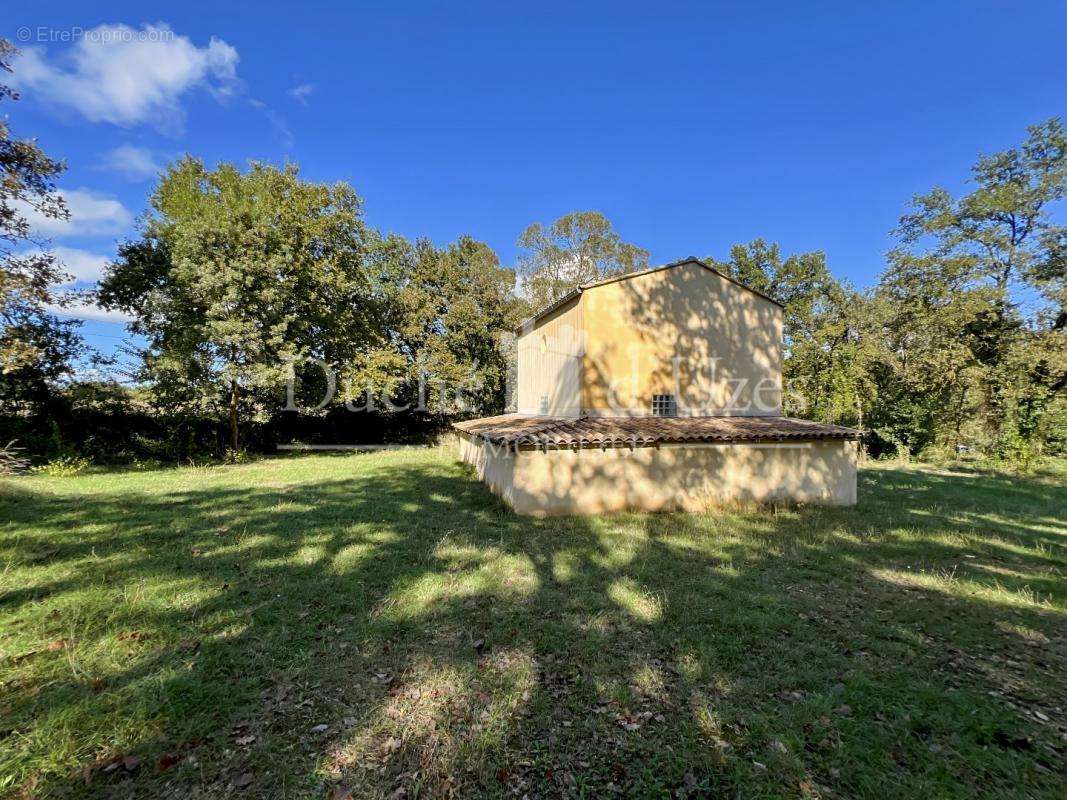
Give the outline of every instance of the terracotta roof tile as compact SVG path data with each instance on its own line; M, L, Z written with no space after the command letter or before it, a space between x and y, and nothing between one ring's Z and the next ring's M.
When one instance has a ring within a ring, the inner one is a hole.
M646 446L664 443L707 442L738 442L839 439L851 440L860 438L861 432L851 428L784 417L596 417L564 418L512 414L453 423L453 427L466 434L495 444L519 447L593 447L627 445Z

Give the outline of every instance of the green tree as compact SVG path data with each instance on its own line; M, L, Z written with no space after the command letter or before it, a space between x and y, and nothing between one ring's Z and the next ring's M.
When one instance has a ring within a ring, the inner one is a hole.
M67 219L68 211L55 186L55 179L65 168L63 163L48 156L33 140L16 138L10 130L6 117L0 115L0 402L7 413L43 414L53 399L55 384L70 373L73 359L82 352L82 343L76 332L78 321L61 321L47 310L50 305L62 304L67 298L55 287L69 278L52 253L43 248L47 243L34 238L27 214L32 212L48 218ZM0 72L11 72L10 61L17 52L8 40L0 39ZM0 81L0 100L18 100L18 94Z
M960 326L969 355L954 363L959 370L972 359L981 382L981 413L996 452L1006 456L1033 445L1042 417L1067 382L1067 366L1064 362L1065 334L1064 244L1065 228L1052 222L1050 207L1067 193L1067 135L1059 118L1030 127L1028 137L1020 146L979 159L971 171L975 190L956 199L942 187L917 197L899 227L900 247L892 254L884 285L896 294L900 315L908 315L907 305L928 290L921 286L925 274L953 273L953 294L944 301L951 309L945 323ZM1036 310L1028 311L1023 301L1034 294L1046 301ZM917 265L924 267L916 280L908 276ZM899 291L909 284L914 292Z
M890 254L891 263L867 307L863 335L874 357L868 361L868 374L875 388L868 420L873 430L900 452L917 453L940 443L953 447L975 441L974 422L981 406L981 387L989 369L974 350L973 328L989 305L989 291L970 285L970 259L915 256L899 251Z
M281 169L254 163L246 173L227 163L209 171L199 160L187 157L168 168L155 191L140 240L125 244L101 284L98 298L105 307L123 310L134 317L133 329L148 338L143 377L150 381L156 401L173 408L192 407L227 415L231 447L238 448L240 419L250 414L263 419L290 373L292 363L315 357L332 363L351 354L352 342L371 347L381 335L375 320L377 305L375 285L380 238L363 224L359 199L346 184L330 186L301 181L294 166Z
M496 254L489 246L465 235L456 242L441 249L422 239L410 251L410 269L396 298L396 313L392 338L402 355L410 398L417 383L424 385L422 402L435 411L454 411L458 400L470 412L485 414L503 410L509 355L509 336L522 317L520 304L514 294L515 273L502 267Z
M594 210L566 214L548 226L534 222L523 231L516 244L525 251L519 258L518 271L522 279L523 294L533 310L548 305L583 283L595 281L612 275L642 269L648 266L649 251L623 241L604 215Z

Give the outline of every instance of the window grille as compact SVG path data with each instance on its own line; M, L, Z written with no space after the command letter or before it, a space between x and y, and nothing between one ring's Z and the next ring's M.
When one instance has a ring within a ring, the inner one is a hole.
M542 415L547 415L549 412L549 397L546 395L541 395L539 402L539 413Z
M656 416L677 416L677 406L675 396L671 394L655 394L652 398L652 414Z

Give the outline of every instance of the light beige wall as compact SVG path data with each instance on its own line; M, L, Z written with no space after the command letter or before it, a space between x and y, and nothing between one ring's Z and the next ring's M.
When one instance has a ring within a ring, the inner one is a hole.
M461 460L473 466L478 477L486 483L494 493L501 497L510 505L514 506L514 471L516 463L515 453L483 442L476 442L467 436L459 436L459 452Z
M781 364L782 312L778 306L696 264L687 264L588 289L581 297L581 319L586 334L582 381L582 412L597 415L649 415L652 394L676 394L680 414L713 415L773 416L781 413Z
M559 514L591 514L633 509L649 511L672 509L699 511L730 501L782 501L854 506L856 499L856 443L847 441L820 441L792 444L743 444L664 446L657 448L524 451L503 454L484 444L466 442L461 457L474 465L483 479L519 513L536 516Z
M537 322L532 329L521 334L516 343L518 367L517 411L522 414L547 414L553 416L576 416L580 415L583 341L580 298L575 298L566 305Z

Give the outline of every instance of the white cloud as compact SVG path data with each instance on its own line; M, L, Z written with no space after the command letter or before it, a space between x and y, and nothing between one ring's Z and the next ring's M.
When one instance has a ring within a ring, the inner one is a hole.
M97 282L103 275L105 268L110 261L109 257L81 249L60 246L50 248L25 251L17 253L15 257L22 258L35 256L45 252L52 253L63 270L71 276L70 279L59 284L64 287L71 287L77 284L87 284Z
M63 247L57 247L51 249L65 270L73 276L73 282L84 283L96 282L102 277L104 269L110 259L106 256L92 253L82 249Z
M91 121L127 126L150 121L160 128L180 127L185 116L180 104L181 96L196 86L204 86L219 100L233 94L237 84L236 69L239 58L237 50L214 36L205 47L197 47L187 37L174 34L166 24L144 25L140 30L121 24L101 25L84 33L62 60L50 60L42 48L26 48L15 64L13 80L19 88L34 91L52 102L74 108Z
M104 155L99 166L102 169L114 172L131 181L142 181L156 177L163 169L163 165L157 162L152 152L144 148L125 144L115 148Z
M60 191L66 203L71 217L65 220L47 217L24 202L17 202L13 204L18 212L26 218L35 234L58 237L121 233L133 224L133 215L117 200L84 188Z
M287 93L294 99L304 105L306 105L308 96L312 93L315 88L313 84L308 83L304 83L289 89Z
M67 307L52 305L46 306L51 313L62 316L80 319L120 323L127 323L133 321L133 317L121 312L106 310L92 303L80 300L71 302Z

